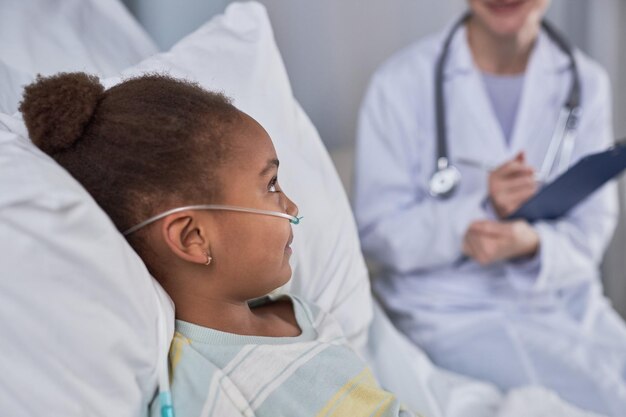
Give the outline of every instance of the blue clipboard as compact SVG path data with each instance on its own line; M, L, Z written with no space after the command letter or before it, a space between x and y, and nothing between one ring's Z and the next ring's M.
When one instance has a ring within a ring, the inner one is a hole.
M554 220L561 217L603 185L626 169L626 143L622 141L605 151L586 156L553 181L542 188L516 211L508 217L509 220L524 219L532 223L539 220Z

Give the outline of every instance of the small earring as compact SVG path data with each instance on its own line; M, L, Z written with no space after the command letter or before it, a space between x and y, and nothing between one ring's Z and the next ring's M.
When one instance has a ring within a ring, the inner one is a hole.
M207 258L207 261L206 259L205 265L210 265L210 262L211 264L213 258L206 252L205 253L205 254Z

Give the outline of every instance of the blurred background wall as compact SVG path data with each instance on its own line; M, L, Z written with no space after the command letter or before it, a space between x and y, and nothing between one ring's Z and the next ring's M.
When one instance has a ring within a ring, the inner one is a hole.
M376 67L395 51L423 36L439 29L465 9L466 0L258 0L267 7L274 29L277 42L282 54L291 80L294 93L318 129L335 162L346 188L351 187L352 153L358 108L369 79ZM626 24L626 0L553 0L547 17L565 32L573 43L602 64L608 71L614 87L614 117L616 137L626 137ZM124 0L129 8L133 12L162 49L167 49L179 39L225 8L229 0ZM606 292L626 318L626 210L622 209L622 218L613 243L609 249L604 264ZM626 180L621 179L621 207L626 207Z

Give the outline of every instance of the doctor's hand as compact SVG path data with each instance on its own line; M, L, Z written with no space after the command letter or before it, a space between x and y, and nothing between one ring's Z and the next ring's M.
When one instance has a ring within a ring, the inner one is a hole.
M499 218L503 219L514 212L527 200L536 193L538 186L535 180L535 173L533 168L525 162L525 156L523 152L519 152L515 158L498 167L490 173L488 182L489 196L494 209Z
M534 255L539 248L540 242L539 235L531 225L523 219L510 222L503 222L487 220L481 220L470 224L463 240L463 254L475 260L482 265L488 265L500 261Z

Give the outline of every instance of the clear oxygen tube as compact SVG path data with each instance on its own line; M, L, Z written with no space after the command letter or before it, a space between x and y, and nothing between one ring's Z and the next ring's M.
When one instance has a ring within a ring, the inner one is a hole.
M284 213L276 211L257 209L226 205L212 205L193 205L180 207L169 210L149 218L123 232L123 235L126 236L140 229L165 217L172 214L187 210L222 210L249 213L272 216L287 219L293 224L299 224L302 217L297 217Z

